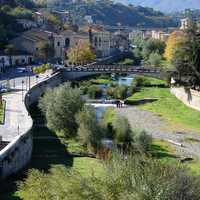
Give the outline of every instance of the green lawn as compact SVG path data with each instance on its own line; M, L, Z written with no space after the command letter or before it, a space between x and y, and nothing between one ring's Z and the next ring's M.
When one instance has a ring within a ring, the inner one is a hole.
M144 87L138 92L137 92L127 99L131 102L135 102L136 103L143 99L154 99L154 101L153 102L139 105L141 108L158 114L169 121L172 126L177 127L193 129L193 130L200 131L200 112L190 108L185 105L180 101L173 95L170 92L169 88Z
M4 121L5 115L4 117L5 113L5 109L6 103L4 100L1 106L0 104L0 124L3 124L4 122Z

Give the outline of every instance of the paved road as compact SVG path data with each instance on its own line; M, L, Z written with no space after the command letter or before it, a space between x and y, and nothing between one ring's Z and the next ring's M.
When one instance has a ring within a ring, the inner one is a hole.
M161 117L148 111L145 111L140 109L136 106L130 106L132 107L127 107L120 109L116 109L119 114L127 117L133 129L144 130L146 130L147 133L151 134L153 138L161 139L166 140L171 140L175 142L180 143L184 146L182 147L175 145L177 152L178 155L191 157L190 156L196 157L200 159L200 133L196 133L192 131L188 130L183 130L179 129L175 130L172 130L167 122ZM195 142L190 142L186 139L191 138L192 138L197 141Z
M10 87L15 90L14 91L10 93L4 94L2 98L6 100L6 102L5 123L2 125L0 125L0 136L2 136L4 142L5 141L12 141L15 137L29 129L32 121L24 105L23 99L29 87L29 80L28 76L24 76L24 74L18 75L20 74L16 74L16 77L10 79ZM45 74L37 78L33 75L30 76L30 87L43 80L48 75L46 74ZM23 80L23 85L22 83Z

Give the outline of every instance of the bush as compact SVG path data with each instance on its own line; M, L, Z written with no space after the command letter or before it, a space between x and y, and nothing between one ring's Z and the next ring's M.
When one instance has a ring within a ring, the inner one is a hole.
M142 131L134 133L133 139L134 141L134 145L138 151L145 153L146 153L151 149L152 141L152 137L149 135L144 131Z
M114 90L113 97L117 99L125 99L127 96L128 87L124 85L120 85L122 86L117 86Z
M99 87L95 85L92 85L88 87L88 92L89 98L94 99L100 98L102 95L102 91Z
M150 82L144 77L140 76L136 76L133 81L132 86L139 87L141 87L146 85L150 85Z
M28 9L21 7L17 7L13 9L12 9L9 14L17 18L20 18L25 19L23 18L27 19L31 19L32 17L32 11Z
M188 170L179 166L165 164L160 161L145 158L144 156L126 156L116 153L104 166L101 175L97 176L93 175L89 176L81 176L80 173L74 172L67 170L63 167L52 168L49 173L45 174L36 170L30 170L28 176L25 181L18 184L18 193L23 200L41 200L45 199L52 200L58 199L59 200L65 199L66 200L139 200L200 200L200 192L199 188L200 182L200 177L191 175Z
M48 64L43 64L39 66L33 68L33 71L35 74L39 74L47 72L45 71L52 68L51 67L50 64L46 63Z
M113 138L115 142L115 143L120 144L126 144L126 145L131 143L131 128L127 118L126 117L117 115L115 119L113 120L112 125L113 130L114 134L114 138Z
M108 87L106 91L106 94L111 97L113 98L114 96L114 92L115 88L112 87Z
M153 67L160 67L162 62L162 56L160 54L156 53L151 53L147 62L148 62L149 65Z
M103 131L101 131L101 128L97 120L95 108L90 106L84 106L83 110L76 115L76 121L79 127L78 130L78 137L83 145L89 150L95 153L97 152L101 145L101 140L103 137Z

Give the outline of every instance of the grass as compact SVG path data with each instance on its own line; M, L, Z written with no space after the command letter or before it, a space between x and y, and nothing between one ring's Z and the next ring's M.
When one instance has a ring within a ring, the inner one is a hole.
M79 172L82 176L86 176L90 175L99 176L103 173L103 166L100 160L92 158L82 157L76 157L75 159L74 157L73 169Z
M164 162L176 162L177 158L177 156L175 154L175 149L169 142L162 140L154 139L152 144L151 151L151 152L153 156L154 157L158 159L160 159Z
M96 79L92 79L91 82L93 84L110 84L112 81L108 79L104 78L98 78Z
M2 104L1 106L0 104L0 124L3 124L4 123L5 115L5 109L6 103L3 99Z
M180 101L173 95L170 92L169 88L144 87L138 92L137 92L127 99L131 102L136 102L141 100L144 99L157 99L157 100L150 103L148 103L140 105L141 108L158 114L169 121L172 126L177 127L178 127L200 131L200 112L190 108L185 105Z
M142 86L166 86L166 82L163 80L151 77L144 76L140 75L137 75L133 81L133 83L139 79L141 80L142 79L143 81Z
M178 158L175 154L175 148L173 145L166 141L162 140L154 139L152 145L152 153L153 157L154 157L161 160L162 162L170 164L174 164L186 167L187 168L190 170L192 175L200 175L200 161L195 159L193 161L189 161L182 164L180 162L180 158Z

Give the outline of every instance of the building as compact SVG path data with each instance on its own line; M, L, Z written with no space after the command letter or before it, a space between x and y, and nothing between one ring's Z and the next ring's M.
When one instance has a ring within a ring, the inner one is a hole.
M89 24L93 24L94 22L93 17L90 15L86 15L84 18L85 21Z
M105 57L110 56L111 52L111 46L112 46L111 42L112 36L110 32L99 29L97 29L91 28L90 30L89 28L90 41L92 46L95 50L97 55L97 57Z
M35 12L33 15L34 20L39 27L43 26L46 22L45 16L41 13L43 12Z
M170 35L168 32L160 30L152 30L152 36L150 36L154 39L160 40L166 42L168 38Z
M181 25L180 29L183 30L184 30L188 29L191 23L191 20L187 17L188 18L181 19Z
M40 42L48 43L52 45L53 45L54 41L54 33L48 31L44 31L39 29L31 29L31 30L24 32L19 36L10 41L10 45L11 43L17 51L21 51L26 52L31 55L33 56L34 60L38 60L42 59L39 54L39 50L38 46Z
M38 24L37 26L37 23L31 20L23 19L17 19L17 23L19 24L26 30L33 28L37 28Z
M71 30L66 30L60 33L61 34L54 35L54 46L55 58L60 59L60 58L63 59L69 49L75 47L80 41L89 42L89 36L88 32L83 32L81 31L75 32Z
M32 55L26 52L22 51L13 50L13 51L12 55L9 55L3 52L0 52L0 73L3 72L5 72L8 68L12 67L25 65L32 64L34 61L34 59Z
M54 16L58 17L58 18L61 22L62 24L69 23L69 25L72 21L70 13L68 11L60 10L52 10L51 12Z

